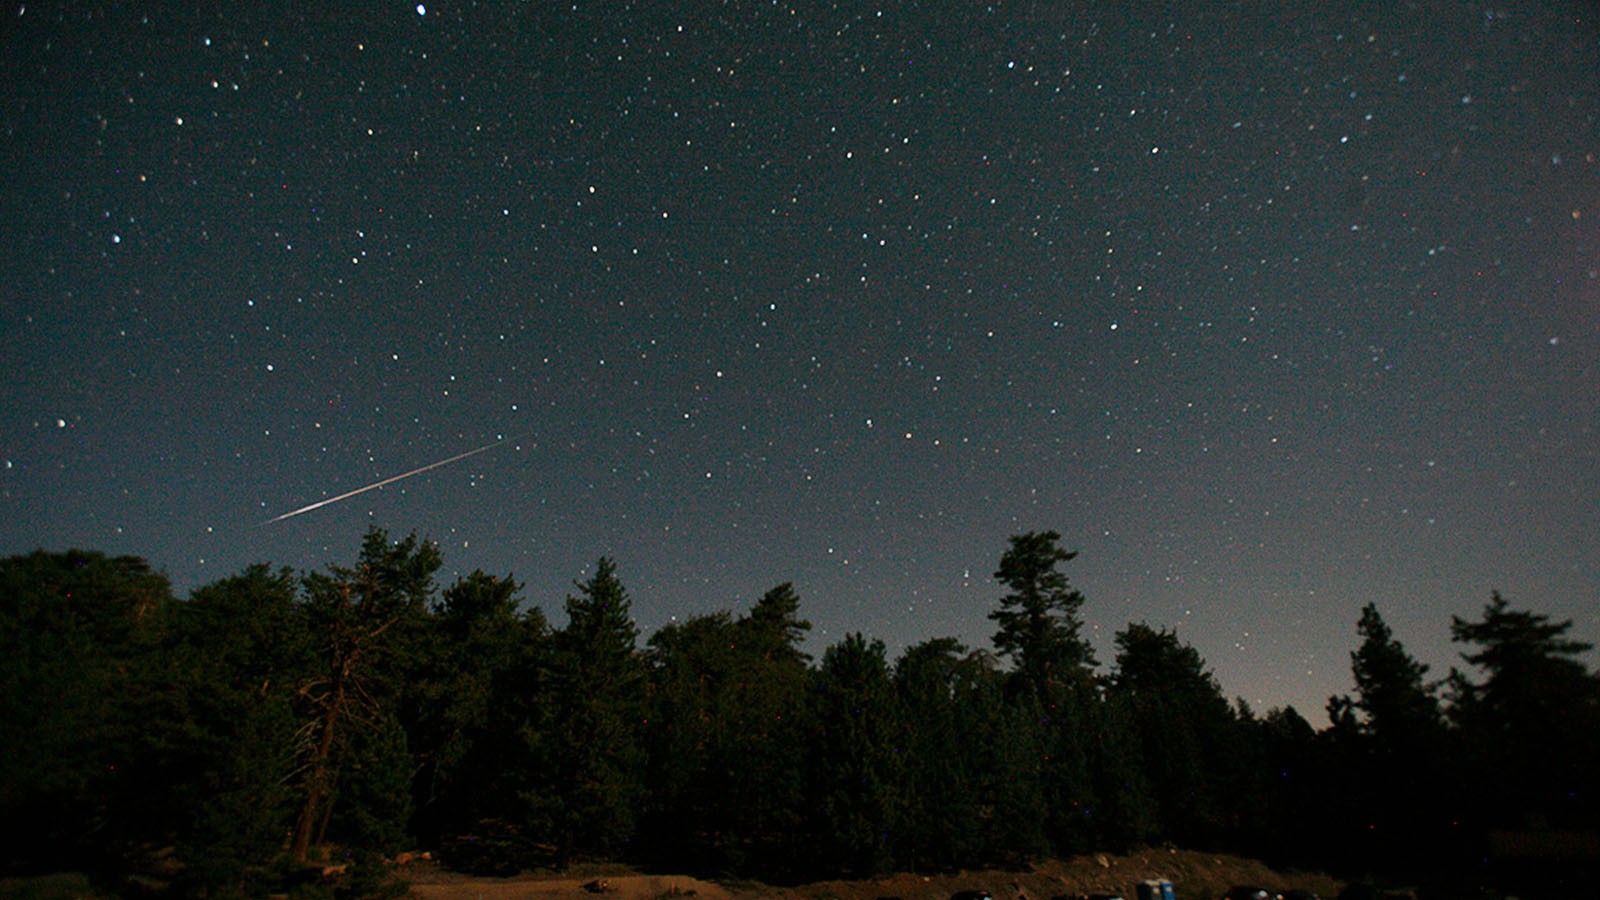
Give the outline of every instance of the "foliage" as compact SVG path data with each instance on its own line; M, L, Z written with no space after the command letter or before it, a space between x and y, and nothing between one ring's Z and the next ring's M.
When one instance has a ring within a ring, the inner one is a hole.
M1547 616L1513 608L1497 591L1476 622L1452 617L1451 632L1455 641L1478 648L1461 656L1483 675L1479 682L1459 670L1451 672L1452 718L1460 732L1475 774L1484 778L1478 804L1471 812L1500 827L1526 827L1531 823L1549 823L1571 828L1600 828L1600 802L1593 758L1600 732L1600 680L1577 659L1592 646L1566 637L1573 622L1552 623Z
M1364 606L1356 627L1362 643L1350 655L1356 697L1329 699L1335 735L1345 746L1345 796L1334 804L1335 839L1348 846L1347 852L1374 867L1392 869L1411 859L1435 856L1445 828L1439 814L1444 723L1435 689L1424 680L1428 667L1415 660L1395 638L1374 603Z
M186 815L174 830L178 858L185 867L181 883L187 893L253 894L267 878L264 864L280 852L295 797L291 788L296 760L295 693L313 664L313 649L307 633L296 625L296 583L292 572L259 565L196 590L188 601L173 608L167 646L172 706L163 726L172 731L171 770L160 782L169 786L173 804Z
M649 641L652 703L647 738L652 801L642 828L660 852L681 865L686 861L711 872L758 872L781 876L794 867L787 851L800 822L804 783L807 659L798 646L810 624L798 618L798 599L790 584L782 584L767 592L745 616L736 620L727 612L702 615L661 629Z
M519 697L518 675L531 665L530 657L544 638L543 619L524 619L519 612L519 583L474 571L450 586L419 627L414 675L403 694L402 717L416 768L412 786L413 832L426 843L437 844L445 835L471 832L480 818L505 816L512 812L502 798L513 792L500 764L512 750L511 712Z
M847 872L866 877L883 871L889 862L890 833L900 815L900 729L894 715L894 702L884 644L856 633L826 650L814 681L814 720L817 726L812 753L812 832L823 860L831 860Z
M892 837L893 855L914 870L928 864L974 868L1005 860L1010 849L995 833L995 785L983 776L992 769L992 745L997 731L988 718L999 705L999 675L987 656L969 652L953 638L936 638L908 648L895 664L893 678L905 760L911 761L900 770L901 822Z
M631 603L610 559L600 558L594 575L566 599L567 626L554 635L546 700L552 712L546 758L552 778L537 799L539 819L551 829L556 845L556 865L564 867L578 854L609 854L618 851L632 831L643 785L638 781L643 761L639 732L643 717L644 664L637 651L637 629L630 616Z
M7 869L22 872L118 865L118 857L137 842L143 827L141 803L153 786L139 776L149 763L154 739L141 714L150 705L162 613L173 602L168 582L140 559L73 550L58 554L40 552L0 561L0 786L0 858Z
M1427 754L1443 725L1438 698L1424 679L1429 667L1416 661L1394 637L1374 604L1368 604L1361 613L1357 628L1363 643L1351 654L1352 670L1357 692L1355 707L1364 717L1362 731L1374 741L1376 752L1386 756Z
M317 663L297 692L307 705L300 810L294 826L291 849L297 859L305 860L313 843L323 843L335 821L349 828L348 837L388 840L388 836L359 809L337 816L341 776L349 776L352 796L383 805L387 813L407 806L399 793L408 790L385 772L402 763L404 737L390 734L374 740L371 732L391 730L394 706L406 680L414 646L407 639L432 598L434 573L442 563L437 547L412 536L393 543L382 529L369 530L356 568L331 567L328 573L313 573L305 578L304 616L314 640Z
M994 577L1010 590L990 617L999 624L993 642L1000 655L1015 659L1019 679L1040 698L1053 698L1063 687L1080 688L1086 684L1095 661L1092 649L1082 634L1081 608L1086 598L1071 586L1056 566L1077 556L1059 547L1060 533L1047 531L1014 535Z
M1180 641L1175 632L1155 629L1144 623L1133 623L1115 637L1117 652L1108 698L1112 709L1123 709L1140 761L1138 769L1147 780L1158 832L1186 846L1212 846L1220 841L1233 818L1225 801L1236 795L1234 749L1229 740L1236 729L1233 713L1214 676L1206 670L1198 652Z
M1027 865L1040 857L1168 842L1260 853L1288 863L1405 873L1465 861L1491 829L1600 829L1592 749L1600 739L1600 685L1568 623L1514 608L1497 593L1477 620L1452 619L1466 671L1452 671L1442 695L1371 604L1361 611L1351 666L1354 694L1329 698L1330 725L1318 731L1291 709L1256 713L1227 699L1199 653L1171 631L1136 622L1115 635L1115 662L1100 675L1080 617L1085 600L1058 568L1073 557L1050 531L1014 536L1001 559L993 652L939 637L908 647L893 661L882 642L852 633L811 659L799 595L787 582L767 591L742 614L709 611L657 629L641 653L629 595L606 557L565 601L566 624L554 630L513 579L472 572L436 594L437 547L371 530L354 565L305 575L261 565L201 587L181 602L143 560L75 551L0 559L0 809L6 829L0 868L8 874L77 867L107 879L136 873L179 894L214 897L332 890L294 878L335 855L345 866L339 890L355 896L398 892L388 860L404 848L436 849L448 864L486 873L623 856L717 874L791 881L885 870Z

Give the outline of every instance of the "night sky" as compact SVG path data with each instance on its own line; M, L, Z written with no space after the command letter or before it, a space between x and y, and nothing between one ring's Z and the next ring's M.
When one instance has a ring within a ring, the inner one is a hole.
M1574 638L1600 640L1600 14L1594 2L716 2L29 3L0 6L0 553L76 547L147 557L182 593L259 561L309 570L353 562L368 524L439 541L447 580L475 569L515 576L559 626L562 599L603 554L615 558L641 628L748 604L778 582L794 581L817 653L855 630L900 649L938 635L988 648L1001 589L991 577L1012 533L1060 530L1102 664L1128 622L1174 628L1257 711L1290 703L1319 723L1329 694L1348 691L1359 608L1371 601L1435 677L1459 662L1449 617L1476 618L1496 588L1515 606L1575 621ZM499 441L483 452L273 523L272 518Z

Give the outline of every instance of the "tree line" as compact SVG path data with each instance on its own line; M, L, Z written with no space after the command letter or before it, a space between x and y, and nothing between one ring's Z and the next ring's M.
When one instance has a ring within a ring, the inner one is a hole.
M952 638L929 639L890 658L882 641L852 633L814 658L802 650L809 627L791 584L774 586L743 612L714 611L660 628L642 643L617 566L604 557L565 600L566 625L556 628L512 579L473 572L440 589L437 545L372 529L353 565L304 574L259 564L178 597L142 558L39 551L0 562L0 874L83 869L111 878L150 872L180 895L237 896L281 890L315 862L347 865L351 892L379 892L396 852L426 848L460 870L492 874L599 859L777 881L1024 864L1033 859L1169 843L1350 872L1477 864L1492 830L1600 828L1594 755L1600 733L1600 680L1563 623L1492 597L1476 618L1449 622L1467 668L1433 681L1369 604L1356 624L1353 695L1329 698L1330 724L1318 731L1290 707L1259 713L1227 697L1199 654L1173 631L1135 622L1114 636L1115 657L1103 668L1083 633L1083 595L1069 585L1059 533L1014 535L999 560L992 648L971 648Z

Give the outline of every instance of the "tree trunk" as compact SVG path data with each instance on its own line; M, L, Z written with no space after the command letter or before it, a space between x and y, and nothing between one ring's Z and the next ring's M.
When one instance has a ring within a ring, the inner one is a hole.
M338 720L342 713L344 702L343 684L341 680L336 683L322 717L318 739L306 785L306 794L298 817L291 844L293 859L302 862L306 860L314 833L322 816L318 816L328 799L327 787L331 768L330 763Z

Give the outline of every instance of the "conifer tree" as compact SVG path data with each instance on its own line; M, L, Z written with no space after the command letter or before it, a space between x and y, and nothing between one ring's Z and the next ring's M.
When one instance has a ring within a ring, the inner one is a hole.
M1166 838L1189 847L1217 842L1230 817L1227 801L1234 786L1228 777L1234 767L1228 740L1234 725L1232 711L1218 683L1194 648L1181 642L1174 632L1135 622L1116 635L1117 657L1109 693L1116 704L1126 710L1137 738L1143 773L1148 779Z
M989 861L984 856L981 828L986 809L979 788L984 742L972 738L984 733L970 702L981 663L953 638L938 638L909 647L894 665L894 680L899 719L905 728L902 796L907 797L903 826L896 831L894 847L897 862L914 870L933 864L975 867Z
M722 787L731 773L725 770L733 760L729 745L734 743L729 685L740 676L741 654L731 615L724 610L670 623L651 635L646 656L650 675L649 724L643 733L648 755L649 800L641 827L651 852L664 863L685 866L696 873L738 870L743 862L744 836L733 827L737 814L726 801Z
M548 739L554 783L543 800L556 844L556 865L566 867L577 854L602 854L615 851L632 832L641 801L643 757L639 731L644 710L644 667L637 651L637 628L631 617L631 602L611 560L602 556L591 579L577 584L578 593L566 598L567 625L554 635L548 697L553 713Z
M1438 738L1443 723L1437 697L1425 680L1428 666L1415 660L1395 638L1373 603L1362 609L1358 627L1363 642L1351 655L1352 671L1356 687L1355 707L1365 718L1361 728L1371 738L1381 755L1427 752Z
M72 550L61 553L40 552L0 560L0 864L8 868L114 866L122 850L150 839L152 827L166 827L167 819L145 804L160 797L160 785L144 775L152 761L150 752L161 737L151 733L152 676L161 668L156 655L164 610L173 603L169 582L141 558Z
M770 872L787 864L793 859L791 841L802 823L806 736L811 726L806 694L810 660L800 647L812 624L799 616L799 598L789 582L768 590L734 626L738 665L721 706L728 714L720 769L729 774L721 790L732 812L732 833L742 835L749 848L751 862Z
M1482 681L1473 681L1468 674L1453 669L1449 681L1453 695L1450 713L1476 769L1474 781L1482 786L1480 812L1488 822L1504 827L1525 827L1535 823L1592 828L1600 825L1593 747L1600 745L1600 679L1578 659L1593 647L1567 637L1572 621L1551 622L1549 616L1514 608L1496 591L1477 622L1452 617L1452 639L1479 649L1462 652L1462 658L1482 673Z
M330 567L329 572L306 575L303 611L317 648L319 669L299 689L308 706L300 808L290 843L295 858L306 859L313 844L322 842L334 820L341 777L347 769L388 767L391 761L367 755L403 752L404 745L386 737L372 741L352 733L391 722L397 697L413 662L408 631L424 613L433 591L433 575L442 562L437 546L411 536L394 543L383 529L372 528L366 536L355 568ZM390 807L397 815L407 806L395 798Z
M1027 533L1010 537L1010 549L1002 556L995 578L1009 589L999 608L988 616L999 624L993 643L1001 656L1013 658L1021 681L1040 698L1051 698L1063 687L1080 688L1088 686L1095 661L1092 649L1082 635L1081 609L1085 597L1071 586L1057 566L1077 556L1059 547L1060 534L1053 531Z
M821 853L817 862L843 873L864 876L880 873L889 863L890 832L898 820L900 775L896 747L900 738L883 642L854 633L826 650L815 677L816 731L813 760L814 835Z
M510 812L505 799L515 792L509 789L505 710L506 695L530 641L519 615L519 583L475 570L447 588L426 622L424 637L419 646L418 665L407 691L407 732L417 766L416 803L418 836L433 843L444 834L471 830L479 819L505 816Z
M1095 810L1100 806L1091 769L1096 733L1098 696L1093 678L1094 654L1082 631L1083 594L1072 588L1058 566L1077 555L1059 547L1060 533L1044 530L1010 537L1010 549L1002 556L995 578L1010 590L990 617L999 624L993 641L998 652L1014 660L1012 702L1033 708L1028 729L1038 734L1014 736L1022 747L1039 740L1042 764L1039 783L1045 816L1044 831L1055 852L1069 854L1091 850L1096 840Z
M1443 753L1444 725L1437 697L1425 680L1427 666L1415 660L1395 637L1373 603L1363 607L1357 626L1362 642L1350 656L1357 696L1349 703L1348 718L1336 719L1336 727L1343 728L1348 754L1344 762L1349 795L1333 809L1350 808L1355 817L1342 823L1352 847L1369 866L1392 868L1428 856L1447 828L1439 809L1448 755Z
M197 589L187 601L174 605L163 647L171 699L158 726L167 733L169 779L163 779L166 794L183 813L173 835L176 859L184 865L180 887L185 894L254 894L268 887L267 868L283 850L283 838L293 823L297 725L294 704L314 661L314 648L296 610L298 581L291 570L257 565Z

